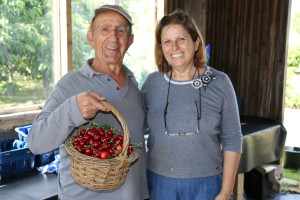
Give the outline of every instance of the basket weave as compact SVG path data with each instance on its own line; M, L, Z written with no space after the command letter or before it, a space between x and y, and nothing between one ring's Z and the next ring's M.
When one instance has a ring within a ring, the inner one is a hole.
M69 137L65 142L65 148L68 154L70 155L72 162L71 172L72 176L77 183L90 189L103 190L111 190L121 186L124 182L130 166L138 157L138 153L135 148L128 157L127 151L129 144L129 139L130 137L127 125L122 115L110 104L106 102L100 102L105 106L111 110L113 114L117 117L122 127L124 135L123 148L121 152L117 157L110 159L105 159L97 158L85 155L79 152L74 148L73 143L74 140L73 137ZM79 133L83 126L80 126L78 132Z

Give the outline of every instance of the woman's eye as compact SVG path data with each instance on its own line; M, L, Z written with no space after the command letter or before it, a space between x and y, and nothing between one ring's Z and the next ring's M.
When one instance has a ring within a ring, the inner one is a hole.
M167 41L163 41L163 44L169 44L170 42L170 40L165 40Z

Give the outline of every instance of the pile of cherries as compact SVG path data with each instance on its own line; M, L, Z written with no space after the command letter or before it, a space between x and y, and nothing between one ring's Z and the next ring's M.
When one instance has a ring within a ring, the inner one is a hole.
M123 143L124 137L120 131L115 128L108 125L99 126L96 122L92 122L87 129L82 129L74 138L73 144L76 150L81 153L86 155L103 159L110 159L118 156L121 152L123 148ZM134 150L135 146L130 143L127 151L127 155L130 155L133 150Z

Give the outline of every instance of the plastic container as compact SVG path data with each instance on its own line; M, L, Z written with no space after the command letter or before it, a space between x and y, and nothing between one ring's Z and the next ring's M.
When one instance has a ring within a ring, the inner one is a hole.
M286 146L285 149L283 157L283 164L284 168L299 169L300 169L300 147L296 147Z
M8 151L12 149L13 149L13 144L14 140L6 140L4 141L0 141L0 152Z
M19 175L33 170L35 165L35 155L30 152L29 148L25 148L15 149L13 148L13 149L1 152L0 153L0 180L11 177L12 176ZM7 144L10 143L9 147L13 147L14 139L9 141L2 141L2 144L5 143Z
M32 126L33 125L28 125L26 126L20 127L16 127L15 130L18 134L19 140L25 142L27 142L27 136Z
M40 154L36 155L35 162L36 167L44 166L45 165L49 164L55 160L55 156L59 154L59 148L56 149L56 150L42 154Z
M47 152L43 154L37 154L35 159L35 163L36 167L38 167L46 165L54 161L55 159L55 155L58 155L59 153L59 148L55 150L50 152ZM30 130L32 126L33 125L26 125L28 126L19 127L15 128L15 130L18 134L19 138L19 140L24 142L27 143L27 137Z

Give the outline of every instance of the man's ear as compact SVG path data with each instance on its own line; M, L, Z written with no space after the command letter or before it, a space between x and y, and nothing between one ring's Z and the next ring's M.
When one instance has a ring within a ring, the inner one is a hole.
M129 48L132 44L134 41L134 35L132 33L129 38L128 47L127 49L129 49Z
M93 35L91 30L90 29L87 33L87 39L89 42L92 48L93 46Z

